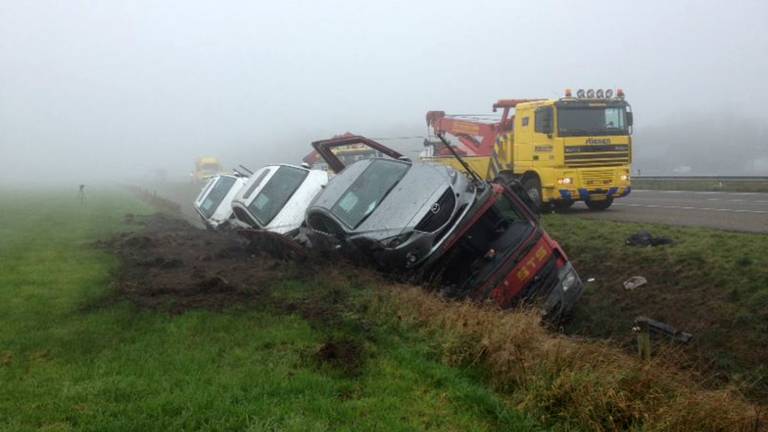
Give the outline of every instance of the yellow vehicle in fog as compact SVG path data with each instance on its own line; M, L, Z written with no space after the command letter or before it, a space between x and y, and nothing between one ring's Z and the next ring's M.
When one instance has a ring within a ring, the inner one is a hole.
M633 119L630 105L625 101L623 90L579 90L574 98L570 90L566 90L565 97L556 100L546 99L527 99L499 100L492 108L502 110L501 118L478 116L450 116L441 111L427 112L427 123L436 134L449 134L457 138L461 145L457 149L472 169L489 180L519 181L527 192L536 207L568 208L576 201L583 201L591 210L606 210L615 199L628 195L631 190L630 176L632 148L631 134ZM428 141L422 159L446 164L460 170L462 166L441 142Z
M201 182L224 171L222 166L218 159L214 157L207 156L198 158L195 162L195 169L192 175L194 181Z

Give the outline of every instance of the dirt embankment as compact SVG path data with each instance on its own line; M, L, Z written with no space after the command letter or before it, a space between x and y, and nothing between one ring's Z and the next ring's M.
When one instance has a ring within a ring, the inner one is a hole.
M351 299L349 292L338 288L362 277L376 277L363 269L352 272L346 270L346 265L326 256L311 256L291 241L281 236L269 233L249 232L244 233L207 231L195 227L173 214L159 213L148 216L126 215L125 222L140 228L133 232L120 234L110 239L97 242L97 246L115 254L121 262L114 295L102 301L106 303L127 299L139 307L175 314L179 314L192 309L220 310L226 308L243 307L302 316L315 329L327 335L326 340L316 351L308 354L316 361L350 376L357 376L363 368L365 341L372 323L358 319L349 319L350 312L361 306ZM291 295L283 291L286 281L302 284L301 295ZM99 307L101 303L88 306Z
M117 285L119 293L141 307L166 310L177 313L193 308L219 309L223 307L245 304L256 301L295 310L297 305L276 303L271 293L271 286L287 279L315 279L319 269L330 264L321 258L297 254L298 246L283 238L269 233L251 233L247 237L234 232L217 232L198 229L187 222L172 215L159 213L148 216L126 215L125 222L141 227L135 232L120 234L110 239L99 241L96 245L116 255L121 261Z

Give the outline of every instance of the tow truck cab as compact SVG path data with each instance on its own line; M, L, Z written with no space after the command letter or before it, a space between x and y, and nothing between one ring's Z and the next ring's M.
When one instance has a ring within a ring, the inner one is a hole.
M511 189L496 183L485 183L484 188L465 221L444 243L445 253L439 254L440 258L429 264L429 272L436 277L448 296L459 298L469 298L479 301L490 299L505 309L523 303L537 304L547 320L557 321L569 313L582 293L583 285L561 247L540 226L534 214Z

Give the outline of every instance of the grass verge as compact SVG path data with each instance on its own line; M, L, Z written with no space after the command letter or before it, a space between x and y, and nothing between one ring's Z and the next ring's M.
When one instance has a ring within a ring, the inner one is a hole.
M482 366L494 387L510 395L514 404L543 422L557 428L587 430L688 431L718 430L722 431L760 430L759 411L736 395L725 390L708 391L695 384L691 377L657 361L645 363L601 342L576 341L547 332L540 324L537 314L523 311L513 313L468 304L448 303L412 287L398 287L381 298L385 314L394 312L406 328L416 327L432 335L441 346L446 363L459 366Z
M178 314L142 309L127 301L103 302L119 265L115 257L93 247L93 242L125 229L121 222L125 213L144 214L150 210L120 191L89 191L88 207L79 207L74 194L28 191L21 193L2 191L0 200L4 203L0 223L0 430L16 431L123 430L265 430L310 431L345 430L537 430L537 423L505 403L503 398L476 379L474 372L444 365L417 331L395 331L370 324L357 308L358 300L370 294L370 287L342 288L350 293L339 299L337 320L325 322L279 306L279 302L228 308L217 312L199 309ZM294 296L302 302L335 287L321 280L289 279L278 281L276 296Z
M694 343L678 348L680 364L702 373L711 385L735 384L753 398L768 400L768 257L768 235L728 232L710 229L616 222L578 218L567 215L547 215L542 219L548 231L563 246L584 280L594 277L576 309L574 318L566 329L571 334L610 339L630 349L634 349L634 337L631 330L635 316L644 315L666 322L694 334ZM625 246L625 239L640 229L673 239L675 244L649 248ZM631 291L623 289L622 281L636 275L647 278L648 284Z

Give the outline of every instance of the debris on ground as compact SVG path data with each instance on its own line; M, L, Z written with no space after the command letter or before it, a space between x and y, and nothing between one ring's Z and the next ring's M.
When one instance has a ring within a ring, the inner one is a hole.
M661 335L670 337L671 340L684 343L688 343L692 340L693 336L691 333L684 332L675 328L672 325L643 316L639 316L635 318L633 331L638 332L642 332Z
M669 244L673 244L673 240L665 237L654 237L652 234L645 230L641 230L627 238L625 242L626 245L644 247L650 247Z
M632 290L646 284L648 280L642 276L633 276L623 282L623 285L626 290Z

